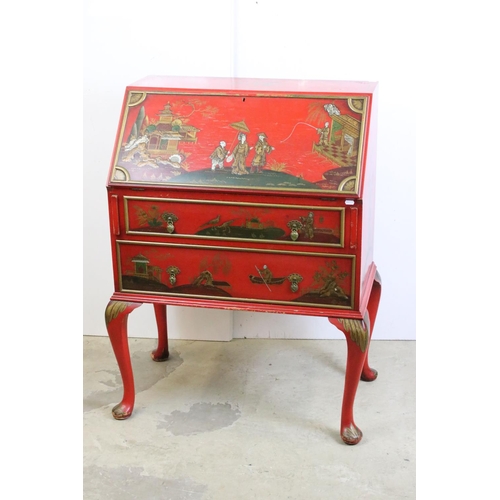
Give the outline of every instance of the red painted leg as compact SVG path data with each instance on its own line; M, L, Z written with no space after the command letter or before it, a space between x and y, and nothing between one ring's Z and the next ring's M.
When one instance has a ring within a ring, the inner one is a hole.
M127 328L127 322L129 313L142 304L117 301L110 301L107 306L105 313L106 324L108 333L116 359L118 364L122 379L124 391L122 401L112 409L113 417L118 420L127 419L132 413L135 400L135 392L133 374L128 343Z
M375 380L377 372L369 367L368 360L368 349L378 309L381 292L381 279L377 271L373 285L364 319L365 320L329 318L329 321L342 331L346 337L348 349L345 380L340 433L344 442L352 445L357 444L362 438L362 432L356 425L354 421L353 409L356 392L360 379L370 381Z
M166 312L166 305L160 304L154 304L154 308L156 319L158 331L158 344L156 350L151 353L151 356L153 360L158 362L167 360L169 356L168 343L167 317Z
M382 284L380 275L377 270L374 280L368 306L368 312L370 320L370 341L373 332L377 315L381 293L381 286ZM378 375L378 372L370 367L368 361L368 353L367 353L361 376L361 380L366 381L372 381L376 379Z
M345 380L341 419L341 427L340 432L342 440L347 444L355 445L362 439L362 432L354 422L353 409L355 397L357 389L366 357L369 338L369 326L365 321L353 319L343 319L329 318L330 322L339 328L345 334L348 348ZM368 320L367 314L365 319Z

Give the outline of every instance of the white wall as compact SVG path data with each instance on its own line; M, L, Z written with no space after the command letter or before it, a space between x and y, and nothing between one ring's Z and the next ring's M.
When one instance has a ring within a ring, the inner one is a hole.
M168 2L156 0L140 3L129 0L86 0L84 19L84 250L84 335L106 335L103 314L113 288L105 187L125 86L147 75L216 76L310 79L363 80L379 81L378 156L375 243L375 261L383 280L382 297L373 339L416 339L415 301L415 181L416 171L415 136L416 94L412 22L396 11L398 3L309 0L303 3L265 0ZM273 337L282 338L341 338L342 334L324 318L316 318L250 313L169 308L171 338ZM155 337L153 306L144 305L130 314L129 336ZM391 16L386 15L390 4Z

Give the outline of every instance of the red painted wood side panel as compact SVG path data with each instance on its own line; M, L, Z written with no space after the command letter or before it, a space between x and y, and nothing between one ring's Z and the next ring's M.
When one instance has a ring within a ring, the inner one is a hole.
M370 126L368 130L365 145L366 150L365 155L365 171L363 171L361 224L358 231L361 242L360 254L360 281L361 293L364 293L365 288L371 289L373 278L370 267L374 266L374 245L375 223L376 179L377 151L377 126L378 90L374 88L374 92L371 98L370 112L368 116Z

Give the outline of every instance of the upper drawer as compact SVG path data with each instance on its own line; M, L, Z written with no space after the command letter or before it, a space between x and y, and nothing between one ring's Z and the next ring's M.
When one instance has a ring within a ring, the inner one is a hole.
M286 204L286 205L239 202L226 202L206 200L176 199L124 196L125 222L125 230L127 234L146 234L170 237L208 238L222 240L247 240L266 243L278 243L335 247L344 247L345 231L345 207L323 207Z

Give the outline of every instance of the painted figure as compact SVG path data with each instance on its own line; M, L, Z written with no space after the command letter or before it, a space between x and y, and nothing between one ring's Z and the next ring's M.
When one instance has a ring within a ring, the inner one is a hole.
M262 172L262 168L266 165L266 156L275 149L267 143L267 137L265 133L258 133L258 140L255 146L255 155L252 161L251 168L251 173L258 173Z
M273 277L272 273L268 267L266 266L268 265L264 265L262 270L259 270L260 273L265 283L270 283Z
M329 123L325 121L325 125L324 127L317 130L317 131L319 135L320 136L318 145L322 146L326 146L328 143L328 138L330 129L329 128Z
M312 240L314 237L314 216L313 212L309 212L308 216L306 217L300 217L300 221L302 222L305 235L307 236L307 238Z
M245 162L248 155L250 149L248 144L246 141L246 135L242 131L238 135L238 143L233 151L234 161L232 168L232 173L239 175L244 175L248 173L245 167Z
M210 156L212 163L211 170L215 170L217 166L221 169L223 169L223 162L225 158L229 155L229 151L225 150L226 142L221 140L219 145L213 152Z

